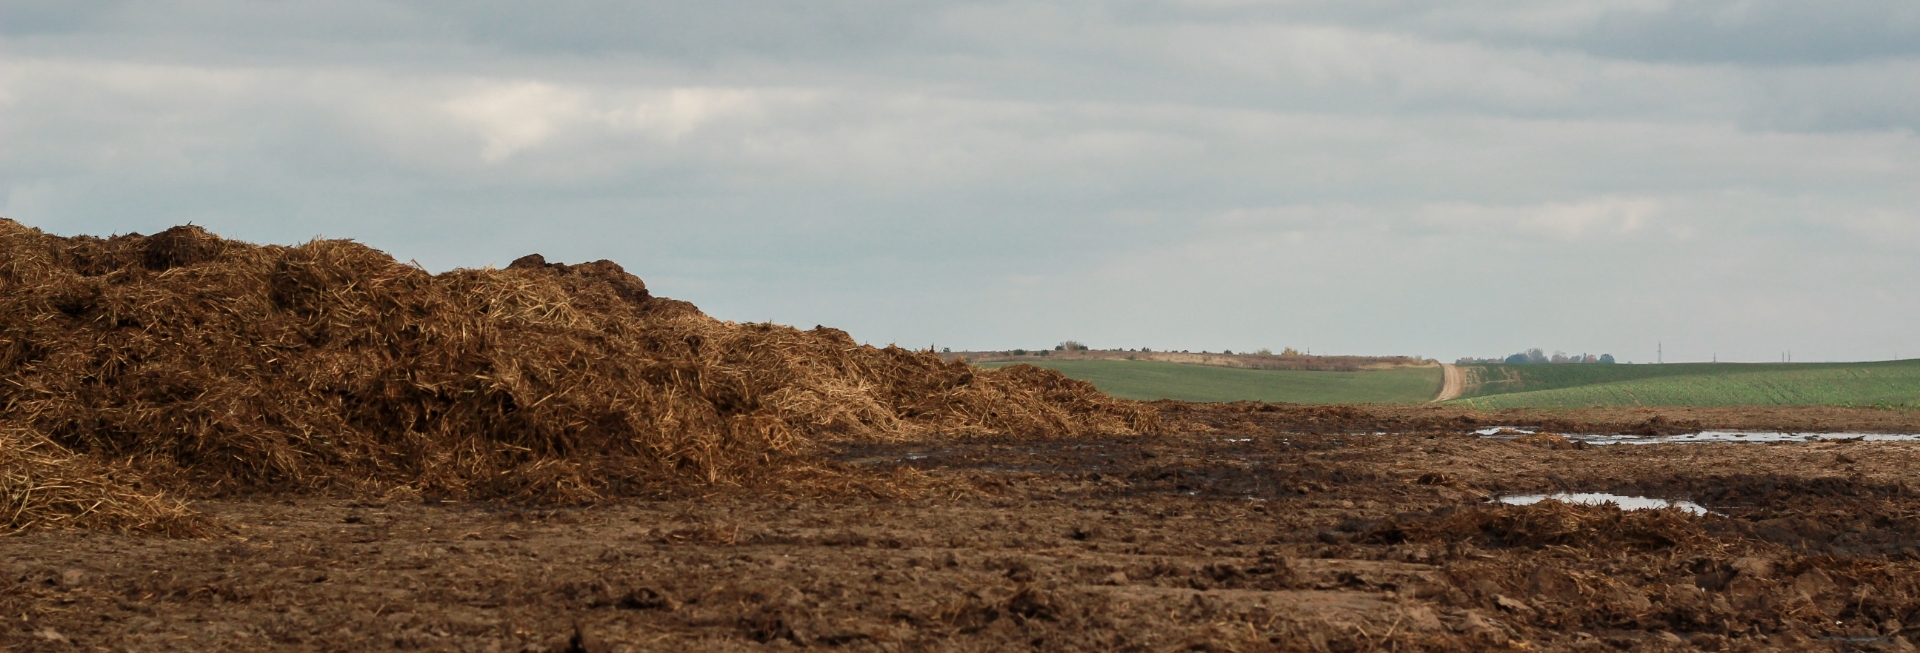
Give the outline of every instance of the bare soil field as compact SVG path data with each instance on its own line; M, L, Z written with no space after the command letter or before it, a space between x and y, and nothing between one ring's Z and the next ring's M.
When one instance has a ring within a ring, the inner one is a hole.
M93 530L34 530L0 539L0 651L380 650L525 651L713 651L806 648L881 651L1855 650L1907 652L1920 632L1920 499L1914 488L1920 443L1839 441L1787 444L1585 446L1546 436L1516 441L1474 437L1470 429L1499 424L1585 432L1722 428L1920 432L1916 412L1854 409L1626 409L1481 413L1440 406L1318 407L1158 402L1161 434L1000 437L839 445L817 464L853 480L831 491L689 490L657 500L617 499L564 507L355 495L338 490L231 496L192 504L216 524L213 536L177 538ZM1712 514L1558 504L1498 505L1491 495L1585 490L1695 500Z
M718 321L685 302L658 297L613 261L561 264L530 254L504 269L425 271L350 240L255 246L184 225L151 236L59 237L0 218L0 651L718 651L800 647L865 651L1908 650L1920 624L1920 506L1911 481L1920 442L1847 441L1597 446L1552 433L1676 434L1705 429L1920 433L1920 412L1904 409L1746 408L1475 411L1463 406L1139 403L1031 364L984 370L928 352L860 345L844 331ZM1596 491L1690 501L1706 508L1641 511L1549 501L1506 506L1503 496ZM1535 433L1498 440L1473 434L1489 426L1534 427Z

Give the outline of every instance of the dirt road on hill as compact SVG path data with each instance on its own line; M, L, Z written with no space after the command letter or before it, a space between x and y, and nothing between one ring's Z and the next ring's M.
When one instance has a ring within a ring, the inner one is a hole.
M1443 375L1443 384L1439 394L1431 401L1440 402L1458 398L1464 391L1464 374L1457 365L1441 363Z

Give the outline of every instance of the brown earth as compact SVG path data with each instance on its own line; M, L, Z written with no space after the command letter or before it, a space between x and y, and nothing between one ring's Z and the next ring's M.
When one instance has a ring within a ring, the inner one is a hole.
M1473 437L1468 429L1502 424L1588 432L1723 428L1920 432L1920 412L1838 408L1616 409L1484 413L1439 406L1316 407L1159 402L1163 435L997 438L842 444L816 463L849 483L816 491L690 490L663 500L613 499L578 507L383 499L327 488L195 503L223 532L183 539L83 530L39 530L0 539L0 651L372 650L547 651L833 649L872 651L1852 650L1907 651L1920 631L1920 501L1914 486L1920 443L1835 441L1794 444L1683 444L1593 447L1544 436L1520 442ZM1562 505L1496 506L1482 500L1493 494L1594 490L1697 501L1717 515Z

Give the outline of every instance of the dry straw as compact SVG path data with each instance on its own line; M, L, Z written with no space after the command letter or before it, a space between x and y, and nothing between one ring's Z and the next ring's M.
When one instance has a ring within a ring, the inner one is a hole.
M42 528L83 528L109 530L154 532L172 535L193 535L207 532L207 523L187 508L185 503L152 491L142 491L127 483L130 472L75 455L38 434L13 428L0 428L0 532Z
M192 496L268 491L407 489L441 496L529 501L578 501L687 487L763 483L833 443L1002 434L1142 433L1159 428L1152 409L1104 396L1085 383L1027 365L986 372L924 352L858 345L841 330L720 322L686 303L651 296L642 282L609 261L561 266L531 255L502 270L459 270L433 275L350 240L317 240L291 248L223 240L196 227L177 227L153 236L57 237L0 218L0 425L9 430L0 456L10 492L69 472L101 502L86 511L29 498L0 527L94 523L117 510L159 516L156 489ZM127 517L113 524L162 531Z

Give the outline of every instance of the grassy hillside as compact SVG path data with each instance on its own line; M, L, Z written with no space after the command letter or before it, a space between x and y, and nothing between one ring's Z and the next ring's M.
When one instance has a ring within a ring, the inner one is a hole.
M1456 402L1483 408L1645 405L1831 405L1920 407L1920 360L1866 363L1820 363L1758 364L1712 363L1649 365L1483 365L1463 366L1469 373L1469 392Z
M1070 377L1090 381L1101 390L1116 397L1147 400L1168 399L1209 402L1245 400L1304 403L1424 402L1436 396L1441 382L1440 368L1434 367L1348 372L1244 369L1148 361L1090 360L1086 361L1037 361L1029 363L1063 372ZM1017 363L984 363L982 367L999 367Z

